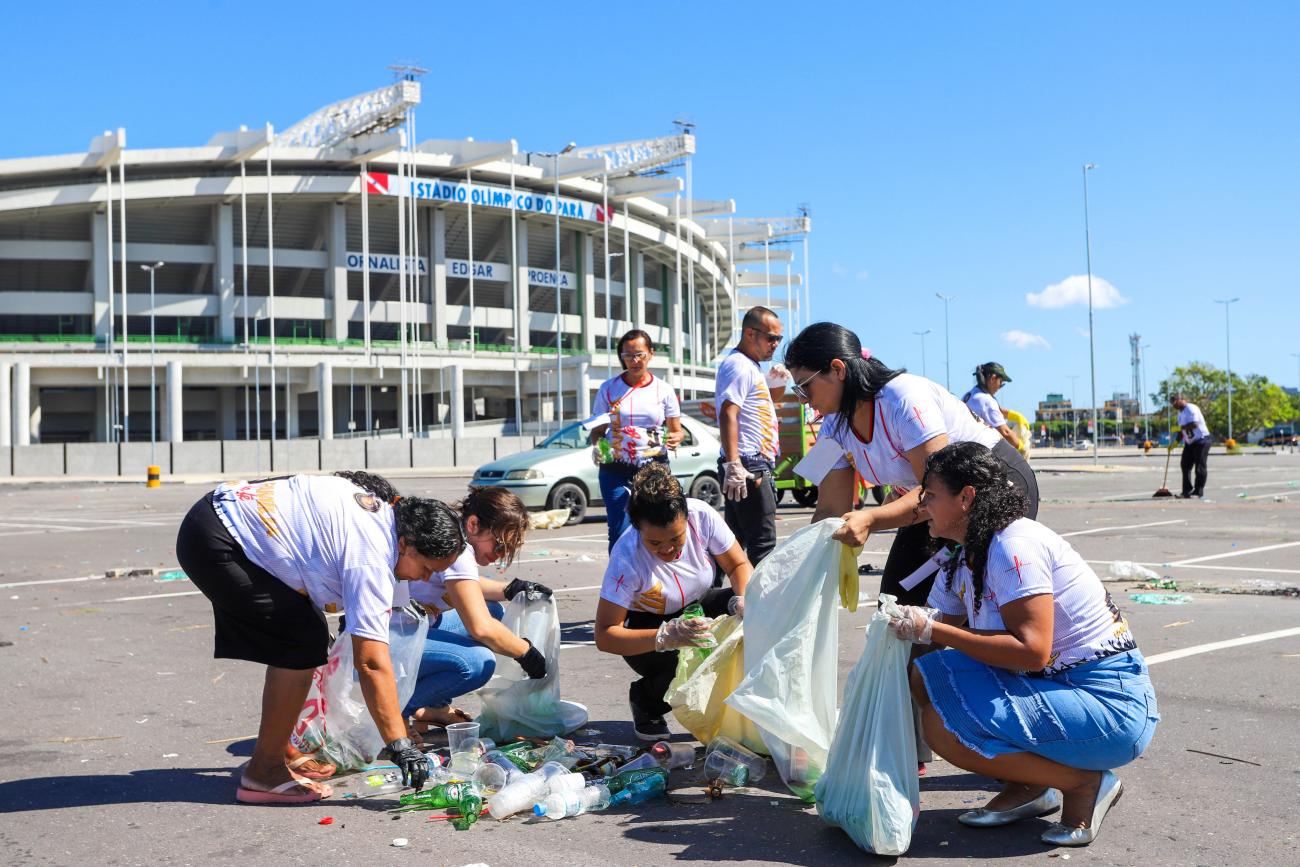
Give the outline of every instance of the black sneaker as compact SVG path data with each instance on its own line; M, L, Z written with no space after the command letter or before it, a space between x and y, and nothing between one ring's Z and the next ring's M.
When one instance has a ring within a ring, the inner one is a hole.
M630 701L630 705L633 719L633 729L636 736L643 741L655 742L666 739L671 735L663 715L653 715L645 711L634 702Z

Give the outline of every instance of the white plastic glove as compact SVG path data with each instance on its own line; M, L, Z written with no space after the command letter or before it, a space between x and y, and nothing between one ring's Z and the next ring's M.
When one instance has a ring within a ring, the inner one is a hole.
M603 457L598 446L593 446L591 450L591 457L593 464L599 467L604 464Z
M748 496L748 481L756 478L744 466L740 460L724 462L724 473L723 488L726 498L733 501L740 501Z
M728 602L728 613L738 619L743 620L745 604L743 596L735 595Z
M769 389L780 388L785 387L786 382L791 379L791 375L786 367L780 363L773 363L766 375L766 383Z
M941 613L937 609L917 606L905 605L900 607L900 617L891 619L890 628L893 633L898 639L920 644L930 644L934 621L939 618Z
M655 650L661 652L687 647L716 647L716 642L709 630L713 620L706 617L684 618L679 617L662 623L655 637Z

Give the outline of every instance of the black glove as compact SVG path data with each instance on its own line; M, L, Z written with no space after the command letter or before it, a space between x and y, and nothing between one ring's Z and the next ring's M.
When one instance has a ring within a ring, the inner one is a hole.
M381 754L389 758L401 771L403 785L414 787L417 791L421 789L428 778L429 770L427 757L414 747L411 738L404 737L392 741Z
M529 593L538 593L544 598L550 598L553 594L552 589L540 583L519 579L515 579L505 586L503 593L506 599L511 601L517 595L522 592Z
M531 679L539 679L545 677L547 671L545 658L532 644L527 638L523 639L528 643L528 650L523 654L515 659Z

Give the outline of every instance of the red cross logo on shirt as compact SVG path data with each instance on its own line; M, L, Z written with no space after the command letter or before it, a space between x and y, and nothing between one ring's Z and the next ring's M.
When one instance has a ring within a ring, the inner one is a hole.
M1021 567L1029 564L1019 562L1018 556L1013 556L1014 565L1013 568L1017 575L1019 585L1023 583L1023 577L1021 573Z
M620 575L616 583L616 590L621 589L621 585L623 584L625 575Z
M916 418L917 424L923 424L923 420L922 418L923 412L919 406L913 406L913 412Z

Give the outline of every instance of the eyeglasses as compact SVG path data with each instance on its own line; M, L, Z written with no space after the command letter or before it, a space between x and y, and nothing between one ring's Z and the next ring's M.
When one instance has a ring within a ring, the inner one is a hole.
M802 402L806 402L810 399L810 395L805 386L815 378L820 375L820 371L811 375L801 382L790 385L790 391L796 399Z
M756 328L750 327L754 331L767 342L771 344L777 344L783 339L783 335L778 333L764 332Z
M648 358L648 353L644 352L637 352L635 353L620 353L619 357L623 360L629 362L639 362Z

